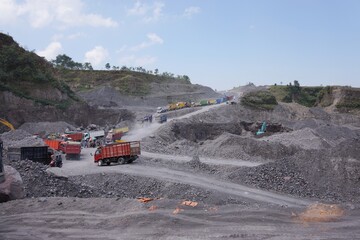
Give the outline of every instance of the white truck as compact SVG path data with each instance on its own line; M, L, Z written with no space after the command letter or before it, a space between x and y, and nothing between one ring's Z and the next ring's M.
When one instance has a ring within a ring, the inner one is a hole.
M84 134L84 139L86 140L92 138L90 139L102 138L100 137L105 137L105 132L104 130L101 130L97 131L91 131Z
M99 130L97 131L90 131L84 134L84 138L82 138L86 141L92 140L95 145L98 146L99 146L105 143L105 131L103 130Z

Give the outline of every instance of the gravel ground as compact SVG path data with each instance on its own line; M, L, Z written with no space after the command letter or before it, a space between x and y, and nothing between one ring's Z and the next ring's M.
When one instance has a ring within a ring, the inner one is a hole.
M182 164L167 164L158 160L149 163L150 165L163 166L184 171L199 172L215 176L219 178L264 189L275 191L302 197L307 197L329 201L340 201L359 202L360 186L358 177L360 172L359 147L360 130L355 125L341 126L331 122L332 115L323 112L314 114L318 109L313 110L314 118L299 120L294 120L294 116L300 116L304 109L299 113L292 114L295 108L287 108L281 107L273 112L252 112L239 106L226 105L185 119L177 119L161 125L152 135L143 139L142 146L145 151L180 155L219 158L227 158L264 163L256 167L238 167L224 168L208 165L196 160ZM98 174L64 178L60 178L50 175L46 171L46 166L28 161L22 162L5 162L19 171L24 179L27 197L65 196L84 197L128 197L133 198L143 195L156 197L181 198L186 196L195 200L221 204L225 204L234 201L229 197L217 196L215 192L210 192L205 189L196 188L188 184L177 184L155 179L150 180L144 177L134 177L124 174L110 174L104 175ZM42 141L26 131L20 129L0 135L6 147L33 145L43 145ZM255 138L254 132L262 121L250 121L256 116L262 116L272 127L279 130L268 137ZM69 126L65 123L53 123L43 122L32 125L28 123L27 128L36 131L43 129L50 131L56 131ZM138 132L147 131L146 126ZM280 117L283 121L274 121Z
M6 132L0 135L0 138L3 139L3 143L5 150L9 147L16 147L37 146L43 146L45 145L42 139L35 136L24 130L19 129L11 131L7 132Z
M37 134L62 133L67 129L71 131L76 130L76 127L67 123L62 121L57 121L59 122L29 122L25 123L18 128L33 134Z

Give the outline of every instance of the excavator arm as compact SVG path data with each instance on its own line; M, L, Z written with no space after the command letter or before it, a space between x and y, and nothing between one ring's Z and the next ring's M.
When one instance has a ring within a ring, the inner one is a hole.
M0 123L1 123L6 126L10 128L11 130L15 130L14 126L9 122L6 120L2 118L0 118Z

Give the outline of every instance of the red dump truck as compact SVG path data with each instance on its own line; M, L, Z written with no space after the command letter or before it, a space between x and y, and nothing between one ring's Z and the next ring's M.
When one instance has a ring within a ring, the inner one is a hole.
M81 144L78 142L68 141L66 142L61 142L60 146L60 150L64 153L66 154L65 157L67 160L72 159L80 159L81 148Z
M60 150L61 144L62 141L58 139L44 139L45 144L50 147L58 151Z
M75 132L71 133L68 133L63 136L67 139L71 139L73 141L81 141L83 138L83 133L81 132Z
M94 162L98 164L98 166L101 166L105 164L109 165L112 163L119 163L121 164L130 163L137 159L140 154L140 142L138 141L132 141L130 142L124 142L111 144L98 147L94 155Z

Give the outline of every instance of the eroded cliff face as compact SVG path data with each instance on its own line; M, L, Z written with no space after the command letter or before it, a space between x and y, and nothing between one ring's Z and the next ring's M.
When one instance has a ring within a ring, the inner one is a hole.
M91 123L99 125L114 125L121 121L130 120L131 122L134 118L134 115L129 111L125 109L114 110L110 109L107 110L91 107L87 104L83 102L72 102L65 110L54 106L49 105L45 106L37 102L16 96L10 92L5 91L0 93L0 112L1 116L13 124L15 128L26 122L49 121L65 121L76 126L86 126ZM58 93L55 89L54 95L50 95L54 98L55 94ZM66 97L60 94L59 98L64 98ZM49 92L45 94L50 94Z
M360 113L360 89L358 88L345 87L337 86L331 87L326 87L322 98L318 105L324 107L329 111L347 112Z

